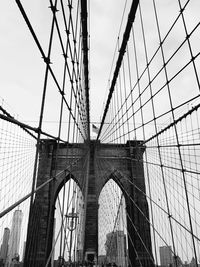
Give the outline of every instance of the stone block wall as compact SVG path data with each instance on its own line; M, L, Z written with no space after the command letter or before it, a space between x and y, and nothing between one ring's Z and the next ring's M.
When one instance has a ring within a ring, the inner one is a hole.
M76 181L83 193L85 204L85 240L84 244L83 255L89 254L93 253L96 258L98 254L98 200L101 190L109 179L113 179L121 188L125 196L127 213L127 226L130 236L128 236L129 254L132 266L139 267L141 262L145 262L146 266L154 266L150 255L148 255L139 237L145 240L147 248L151 253L151 248L150 227L148 221L144 217L148 217L148 206L145 194L145 185L142 158L144 148L140 146L140 141L131 141L126 144L119 144L117 145L96 143L94 140L87 144L62 144L58 147L55 141L45 140L40 150L40 157L37 181L37 187L41 184L57 174L57 178L52 182L39 191L36 195L29 223L29 227L27 245L29 248L26 253L26 266L42 267L48 257L51 250L53 234L54 212L55 201L59 191L67 180L71 177ZM34 240L34 233L31 228L34 224L37 233ZM143 216L140 211L145 215ZM29 263L34 265L28 265Z

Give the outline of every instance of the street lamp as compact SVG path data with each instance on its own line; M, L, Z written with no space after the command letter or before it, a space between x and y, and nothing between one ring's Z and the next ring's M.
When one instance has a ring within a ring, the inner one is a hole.
M74 212L74 208L72 208L72 212L65 215L66 217L66 221L67 227L70 232L70 240L69 255L69 262L71 266L71 258L72 242L72 232L76 229L78 221L78 214Z

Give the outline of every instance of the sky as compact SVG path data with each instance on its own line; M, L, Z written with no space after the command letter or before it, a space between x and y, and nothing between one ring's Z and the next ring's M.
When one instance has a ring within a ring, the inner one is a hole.
M38 115L41 99L41 93L43 84L44 70L44 66L41 57L24 21L15 1L3 1L2 6L3 13L0 19L0 35L2 36L0 44L0 96L21 119L25 121L34 121L38 119ZM90 92L91 112L91 121L100 121L100 114L104 100L107 95L107 86L111 65L120 25L124 4L124 0L119 0L116 6L113 0L106 3L98 0L91 1L90 8ZM48 1L34 1L21 1L32 24L44 48L46 49L49 32L49 27L51 15L48 9Z
M0 104L17 119L33 126L37 126L41 101L44 77L45 65L21 14L15 1L3 1L1 7L3 11L0 18ZM118 34L124 7L124 0L119 0L116 7L115 0L109 1L106 4L99 0L92 0L89 8L90 26L90 92L91 114L91 121L95 122L99 122L103 103L107 95L107 85ZM32 24L45 51L47 50L47 41L49 37L50 25L52 15L48 7L50 1L33 0L35 1L28 0L21 1L28 16ZM49 94L47 99L49 103L48 110L48 115L43 119L53 121L58 118L54 113L56 100ZM20 190L16 186L13 197L22 197L24 193L23 188L25 186L30 188L30 184L26 181L24 185L20 186ZM32 158L28 167L30 175L20 173L19 176L15 175L19 182L23 179L30 182L32 175L30 171L31 166ZM12 211L1 223L1 228L11 225L12 217ZM24 211L23 226L27 218L27 210L25 211L29 205L28 200L25 204L18 207ZM20 253L21 257L25 245L21 241ZM25 228L23 228L23 239L25 239ZM10 202L5 202L4 207L5 209ZM11 190L7 181L8 186L7 190ZM0 241L3 236L1 232ZM129 6L127 3L127 11ZM7 176L7 173L2 174ZM5 197L4 202L7 201Z
M116 6L115 1L105 1L107 2L97 0L99 1L91 1L90 10L90 49L90 54L91 64L90 68L91 78L91 91L90 91L92 107L91 117L91 121L95 121L99 122L102 111L102 106L106 101L108 93L108 81L110 77L110 73L111 67L120 27L121 21L122 16L123 18L123 11L125 6L125 2L128 2L125 9L126 14L129 9L130 1L118 0ZM100 101L96 102L97 94L101 101ZM97 103L101 102L101 106ZM126 22L126 19L123 20Z
M1 8L3 11L0 18L0 100L6 107L9 112L14 113L17 118L34 126L37 125L36 121L38 121L44 77L44 69L45 65L37 48L20 13L15 1L8 0L1 3ZM99 123L102 110L102 106L105 101L107 94L109 74L115 49L123 12L126 1L122 0L109 0L105 1L97 0L90 0L90 77L90 87L91 121ZM38 0L23 0L22 2L30 20L38 36L45 51L47 48L47 40L49 36L51 13L48 8L49 2ZM184 73L184 75L173 84L175 90L172 90L174 105L176 106L185 99L189 99L193 94L197 95L197 88L190 73ZM160 10L161 26L162 35L166 32L176 15L178 1L170 0L165 1L157 1ZM175 47L178 47L184 31L181 25L177 23L166 43L165 54L168 59L173 52ZM146 31L146 36L147 40L150 44L148 52L152 54L158 45L158 37L151 33L152 20L151 13L148 8L148 3L146 1L146 8L144 20L147 26ZM190 31L198 21L200 4L199 0L192 0L190 5L189 10L186 14L188 30ZM170 76L188 59L188 50L183 49L168 67ZM57 120L55 109L57 101L51 94L48 97L47 116L43 119L52 121ZM156 112L163 112L166 108L165 93L157 101ZM141 43L138 40L138 55L140 58L140 64L144 63L142 55L143 52ZM162 65L161 60L156 58L153 66L155 71ZM196 53L199 49L199 42L193 42L193 51ZM131 0L129 0L125 11L126 15L129 9ZM199 38L199 30L197 30L193 37ZM123 32L124 26L123 23L121 32Z
M41 94L43 86L44 72L44 65L39 52L17 6L16 1L2 1L2 10L4 10L0 18L0 34L1 38L0 47L0 96L10 106L9 110L12 110L22 120L34 126L34 122L38 120L41 100ZM102 115L103 105L106 101L108 93L108 81L110 77L110 72L118 35L125 5L125 18L130 7L131 0L117 0L117 6L115 0L104 1L96 0L90 0L89 8L90 30L90 97L91 111L90 113L92 122L99 122ZM45 51L47 50L47 40L49 36L51 13L48 8L48 1L33 0L21 1ZM171 0L169 0L158 4L162 15L161 26L162 33L166 32L170 24L176 15L177 3ZM146 31L146 37L150 44L151 50L148 52L153 53L158 43L156 37L151 35L151 25L153 21L147 5L144 17L147 26ZM174 45L177 46L182 29L177 26L173 32L165 50L167 56L172 53ZM48 111L48 115L43 119L48 120L59 120L53 111L57 102L51 94L47 100L49 104ZM184 84L186 84L184 92L188 94L189 86L192 80L184 76ZM196 14L199 6L198 1L193 1L193 5L191 5L192 12ZM198 16L194 16L190 18L188 26L193 27ZM173 62L172 73L177 66L179 59ZM179 102L179 91L173 97ZM126 19L123 20L121 32L123 32ZM165 11L167 6L170 18ZM156 62L158 68L161 62Z

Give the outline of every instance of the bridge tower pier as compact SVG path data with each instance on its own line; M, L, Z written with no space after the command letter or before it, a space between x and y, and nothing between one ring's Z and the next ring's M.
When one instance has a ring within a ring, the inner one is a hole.
M86 213L85 234L84 248L85 260L87 261L94 261L98 256L98 206L97 187L96 180L95 159L95 143L91 142L90 143L90 150L89 168L87 196L86 199Z
M24 266L31 267L44 267L46 262L47 256L51 250L53 239L54 212L54 205L51 201L52 197L54 182L50 182L41 189L36 192L34 202L31 208L30 216L28 226L25 255L24 262ZM44 183L49 180L50 177L52 177L53 152L55 148L55 141L47 141L42 145L40 147L40 154L38 171L37 180L37 187L41 186Z
M40 150L40 155L37 182L37 187L50 179L55 174L62 172L74 159L75 156L81 158L76 165L70 171L70 177L68 172L64 172L54 180L46 185L36 193L29 220L26 249L25 258L25 267L44 267L52 249L53 239L55 202L58 194L65 182L73 175L73 177L80 187L84 196L85 206L85 228L83 252L83 259L88 260L92 260L97 259L98 251L98 200L102 189L109 179L113 179L121 188L125 197L127 217L129 265L133 267L146 266L150 267L154 266L151 248L150 226L148 220L149 216L147 200L145 194L145 184L142 157L144 150L140 141L128 141L127 144L103 144L92 141L88 144L61 144L58 149L56 142L52 140L43 140ZM87 177L85 185L83 182L83 176ZM101 170L96 166L101 165Z

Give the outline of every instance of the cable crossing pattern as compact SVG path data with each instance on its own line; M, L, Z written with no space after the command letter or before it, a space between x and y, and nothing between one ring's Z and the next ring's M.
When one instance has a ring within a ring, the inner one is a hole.
M90 30L92 21L90 12L93 2L88 0L50 0L40 4L42 17L36 16L34 6L21 0L13 1L14 14L27 37L20 55L25 60L27 69L37 66L31 76L28 86L35 82L35 94L27 99L27 111L33 109L34 119L24 120L13 112L8 99L0 99L0 266L25 266L29 267L50 266L113 266L122 267L181 266L198 267L200 263L200 165L199 161L200 129L200 105L199 58L200 52L198 40L200 20L198 12L200 4L197 0L175 0L161 1L127 0L120 4L121 16L113 56L110 60L112 64L108 80L107 96L99 122L91 123L92 104L89 100L94 88L90 88L90 70L92 66L90 56L91 41ZM33 53L33 62L26 60L26 52ZM21 75L21 82L24 75L31 75L27 72ZM24 62L18 62L19 68ZM18 97L22 99L27 93ZM91 130L96 137L92 138Z

